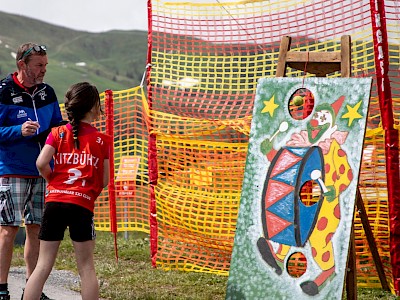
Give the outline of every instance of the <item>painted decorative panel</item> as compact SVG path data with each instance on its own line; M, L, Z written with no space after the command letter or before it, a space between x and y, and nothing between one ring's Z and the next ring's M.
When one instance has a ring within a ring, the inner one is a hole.
M257 87L240 207L226 295L226 299L341 299L343 290L353 217L372 79L367 78L287 78L261 78Z

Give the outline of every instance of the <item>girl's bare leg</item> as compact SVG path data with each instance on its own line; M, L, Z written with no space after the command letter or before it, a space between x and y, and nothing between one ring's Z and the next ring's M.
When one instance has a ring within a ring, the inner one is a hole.
M35 300L40 298L44 285L54 265L58 250L61 241L40 241L40 248L38 261L35 268L33 272L29 278L25 288L24 295L24 299Z
M94 265L93 252L94 254L95 240L80 242L73 242L78 269L81 280L81 290L82 300L99 300L99 291L98 282Z

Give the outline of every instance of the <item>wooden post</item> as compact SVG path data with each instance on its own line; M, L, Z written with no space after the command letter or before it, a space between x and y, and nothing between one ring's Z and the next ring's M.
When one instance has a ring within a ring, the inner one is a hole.
M278 60L276 71L276 77L285 77L286 73L286 69L287 65L286 60L287 52L289 51L291 42L291 38L288 36L284 36L281 41Z
M358 210L359 215L363 226L370 249L377 271L382 287L385 291L390 291L384 271L383 265L379 254L373 234L371 228L362 198L359 188L357 188L356 203Z
M350 243L349 247L349 251L347 264L346 281L346 289L347 299L357 299L357 286L356 265L356 254L355 249L354 228L354 224L351 229Z

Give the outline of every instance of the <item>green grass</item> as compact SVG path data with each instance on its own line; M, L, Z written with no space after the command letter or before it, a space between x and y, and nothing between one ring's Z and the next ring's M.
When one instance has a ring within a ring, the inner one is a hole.
M212 274L175 271L165 271L153 268L150 261L149 242L148 235L141 233L130 233L129 239L124 239L121 233L118 237L119 260L117 264L115 257L113 237L111 233L97 232L95 255L96 272L100 283L100 293L102 298L117 300L148 299L172 299L177 300L181 299L204 300L210 299L217 300L224 299L227 281L228 277ZM71 240L67 237L62 243L57 257L55 268L77 272ZM358 299L397 299L388 292L379 289L358 289ZM13 260L13 266L20 266L24 264L22 247L16 247Z

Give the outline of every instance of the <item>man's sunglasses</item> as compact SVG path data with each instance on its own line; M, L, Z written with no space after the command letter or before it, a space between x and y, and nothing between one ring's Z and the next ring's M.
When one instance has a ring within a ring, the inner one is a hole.
M21 60L25 57L29 55L32 51L39 52L46 52L47 49L45 45L35 45L31 47L25 51L22 55L20 59Z

